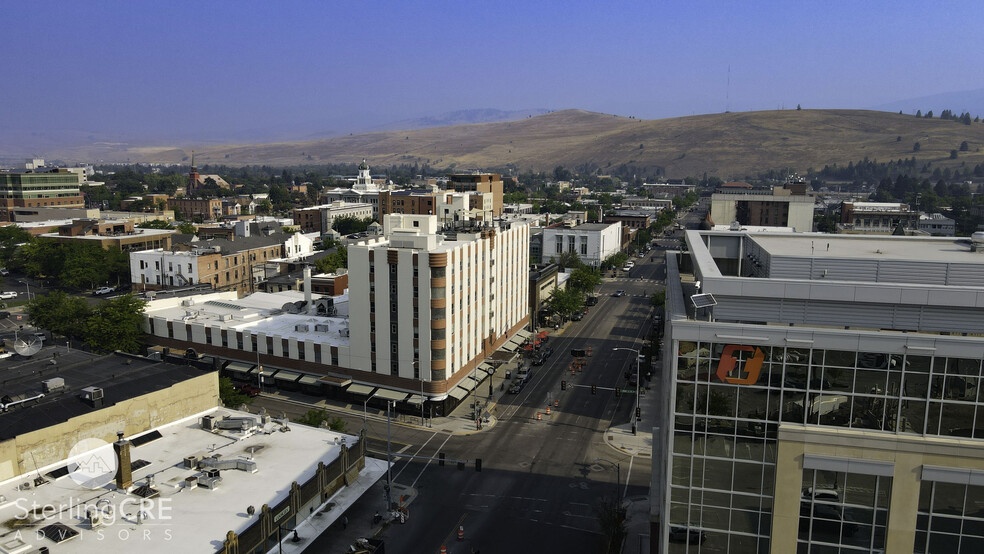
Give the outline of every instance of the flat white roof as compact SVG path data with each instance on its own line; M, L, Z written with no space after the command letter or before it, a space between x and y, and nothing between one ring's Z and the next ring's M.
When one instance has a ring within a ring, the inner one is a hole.
M347 292L332 298L338 315L330 317L302 313L294 314L281 311L285 304L303 302L305 297L302 291L284 291L275 293L257 292L237 300L236 293L217 293L155 300L148 303L145 313L149 318L162 317L170 321L180 321L203 324L209 327L215 326L269 336L278 336L329 344L333 346L345 346L349 345L348 328L349 301ZM308 331L297 331L297 325L308 325ZM326 325L326 330L315 330L316 325ZM314 300L321 299L323 295L311 295ZM191 305L183 305L188 301L193 301Z
M958 239L950 237L898 237L885 235L785 234L749 233L751 239L773 256L796 256L824 258L893 259L911 261L984 264L984 254L970 252L968 243L959 243Z
M0 492L6 500L0 506L0 520L9 521L35 508L44 508L44 518L32 528L26 528L18 538L25 544L24 551L35 551L44 545L56 552L90 553L121 552L137 549L154 552L215 552L229 530L241 533L258 519L246 513L247 506L253 506L258 512L264 504L274 506L286 498L292 482L303 483L315 475L318 462L330 463L339 457L341 440L353 445L358 437L298 424L288 424L290 432L281 431L282 424L271 420L253 432L229 431L213 432L202 429L199 421L202 415L258 418L257 414L217 408L158 428L161 438L131 448L131 462L142 460L150 463L132 472L134 487L146 485L148 475L153 474L153 488L160 492L158 497L141 501L141 497L116 490L114 482L93 490L79 484L68 474L37 487L23 488L22 484L63 467L71 461L83 463L89 460L116 460L109 444L0 484ZM222 461L253 461L256 473L237 469L220 470L221 481L215 489L184 487L185 478L199 474L199 470L183 467L183 458L193 456L205 457L219 455ZM53 523L60 523L80 534L62 543L59 549L51 539L38 537L37 530ZM98 505L114 511L112 517L104 516L104 526L91 529L86 521L86 507ZM142 507L145 514L142 522L137 523L137 513ZM7 535L2 541L10 541L13 535Z

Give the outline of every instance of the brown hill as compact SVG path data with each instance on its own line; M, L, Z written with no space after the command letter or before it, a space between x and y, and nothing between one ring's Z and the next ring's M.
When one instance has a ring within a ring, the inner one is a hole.
M670 177L707 174L728 178L754 175L763 170L789 167L800 172L830 164L843 164L865 158L882 161L916 156L919 161L952 167L965 163L972 167L984 160L984 123L967 124L884 112L856 110L790 110L713 114L657 120L641 120L576 110L565 110L522 120L403 131L377 132L304 142L218 146L195 150L198 164L252 165L261 164L280 166L332 163L351 163L366 157L376 166L419 163L461 169L513 167L518 170L550 170L559 165L571 168L590 164L602 170L624 164L638 168L639 173L651 173L659 166ZM169 146L105 150L90 146L84 154L89 159L111 159L138 162L180 162L189 158L192 149ZM951 161L950 150L958 149L964 140L970 148ZM922 150L913 153L913 144L919 142Z

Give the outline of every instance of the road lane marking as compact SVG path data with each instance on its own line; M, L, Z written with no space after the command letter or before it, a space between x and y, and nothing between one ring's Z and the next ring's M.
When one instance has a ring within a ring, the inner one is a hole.
M429 460L421 469L421 470L410 486L414 488L426 469L427 469L433 460ZM446 443L450 440L453 435L448 434L446 440L437 448L439 453ZM428 439L427 443L421 446L421 448L428 443L429 443L430 439ZM436 433L433 435L435 436L438 434ZM408 465L404 467L406 467L410 464L406 464Z

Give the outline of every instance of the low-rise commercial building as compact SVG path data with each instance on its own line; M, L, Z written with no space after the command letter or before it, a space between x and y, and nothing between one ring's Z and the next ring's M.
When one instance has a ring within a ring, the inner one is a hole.
M543 230L540 264L558 260L563 253L575 253L583 263L593 267L599 267L605 259L621 250L622 244L622 225L619 221L612 223L586 223L571 227L557 225L548 227Z
M336 201L331 203L302 208L293 209L293 216L295 224L299 226L302 232L323 234L331 230L335 219L342 217L349 217L359 219L373 218L374 209L371 203L349 203L342 201Z
M137 251L152 248L169 248L176 231L172 229L147 229L135 227L133 221L129 220L77 219L58 225L56 231L42 233L37 236L61 243L83 242L97 244L104 249L116 248L125 252Z
M911 231L919 229L920 219L920 212L903 203L867 202L850 202L844 201L841 206L841 217L838 231L842 233L863 234L891 234L898 228Z
M0 221L12 221L11 212L19 208L58 207L85 208L85 204L80 191L80 185L84 176L64 169L56 169L48 172L33 172L15 173L0 172Z
M725 183L711 198L711 207L708 218L712 224L728 225L736 220L741 225L756 226L790 227L799 232L809 232L813 230L814 199L807 195L804 184L790 184L783 187L773 187L767 190L757 189L746 183Z

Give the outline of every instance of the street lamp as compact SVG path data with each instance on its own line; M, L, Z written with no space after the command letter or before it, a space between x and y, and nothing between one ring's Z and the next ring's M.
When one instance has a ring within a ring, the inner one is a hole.
M620 467L620 463L611 461L604 458L595 458L593 462L605 462L612 465L616 468L617 473L616 488L616 497L620 506L621 504L621 490Z
M30 286L29 281L25 280L20 281L21 283L26 285L26 287L28 299L30 302L31 298Z
M640 351L636 349L625 347L614 347L613 351L625 350L634 352L636 355L637 368L636 375L636 387L635 412L632 426L633 434L636 435L637 425L637 421L641 420L641 409L639 401L639 390L641 385L639 371L640 373L640 363L639 358L641 355Z

